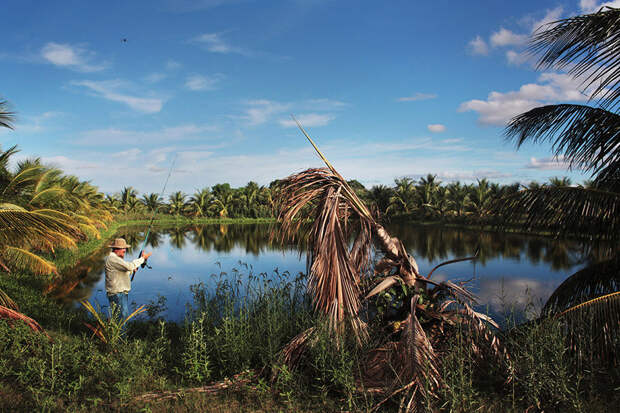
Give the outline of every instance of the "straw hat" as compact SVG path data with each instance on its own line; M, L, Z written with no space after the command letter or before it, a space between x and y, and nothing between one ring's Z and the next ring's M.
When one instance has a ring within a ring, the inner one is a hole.
M130 248L130 245L126 243L125 239L123 238L116 238L113 243L109 245L110 248L117 249L126 249Z

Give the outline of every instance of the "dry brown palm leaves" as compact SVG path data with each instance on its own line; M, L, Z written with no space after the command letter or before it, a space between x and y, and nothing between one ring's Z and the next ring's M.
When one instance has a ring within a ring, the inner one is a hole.
M449 282L437 283L420 274L416 262L407 252L402 242L389 234L377 221L347 182L323 155L298 122L301 129L328 168L309 169L280 181L277 201L280 226L279 240L284 243L295 240L308 248L308 287L316 312L328 318L329 331L343 337L347 321L360 343L366 336L365 324L360 318L363 285L360 281L370 268L370 256L374 242L384 256L373 268L377 286L367 294L366 299L379 295L396 284L402 284L409 310L391 334L379 339L383 344L369 352L360 378L364 388L379 389L390 398L399 394L402 398L402 408L412 412L421 400L430 398L441 383L439 371L441 351L449 336L457 327L466 326L472 333L470 343L479 354L486 347L499 355L499 343L486 324L496 325L489 318L472 310L473 296L464 288ZM302 357L304 349L315 341L315 329L310 329L298 335L282 350L281 361L294 368ZM308 224L309 230L301 231Z

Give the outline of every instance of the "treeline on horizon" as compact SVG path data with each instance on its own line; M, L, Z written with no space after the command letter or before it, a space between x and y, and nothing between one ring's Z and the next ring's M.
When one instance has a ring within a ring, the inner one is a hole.
M494 217L494 207L502 198L515 194L526 187L517 183L505 185L489 181L485 178L471 184L466 184L459 181L447 183L438 180L436 175L429 174L417 180L407 177L394 179L394 186L376 185L368 189L356 179L348 181L359 197L382 218L407 218L427 221L432 220L479 223ZM275 218L277 214L276 195L281 185L279 180L274 180L267 186L259 186L256 182L250 181L244 187L233 188L227 183L221 183L198 190L191 194L178 191L171 193L166 199L155 193L141 194L132 187L125 187L118 193L106 195L105 200L109 207L121 214L147 214L153 211L158 213L198 218ZM562 187L572 185L571 179L564 177L555 177L543 184L533 181L526 186L530 189L544 187ZM588 187L592 184L587 181L582 185Z

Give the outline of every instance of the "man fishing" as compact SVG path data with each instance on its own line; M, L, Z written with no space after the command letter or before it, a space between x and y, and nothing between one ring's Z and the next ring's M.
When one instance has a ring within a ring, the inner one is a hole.
M129 315L128 294L131 288L131 282L130 277L152 254L151 252L147 253L143 251L138 258L130 262L124 260L125 254L129 246L123 238L116 238L113 243L109 245L112 250L105 260L105 283L106 291L110 306L110 315L113 303L120 311L120 315L122 320L126 319Z

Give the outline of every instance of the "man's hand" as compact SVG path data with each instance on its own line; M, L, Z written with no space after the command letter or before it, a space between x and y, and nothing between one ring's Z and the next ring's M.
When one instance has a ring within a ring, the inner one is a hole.
M141 257L145 259L145 262L152 254L152 252L143 252L141 256Z

